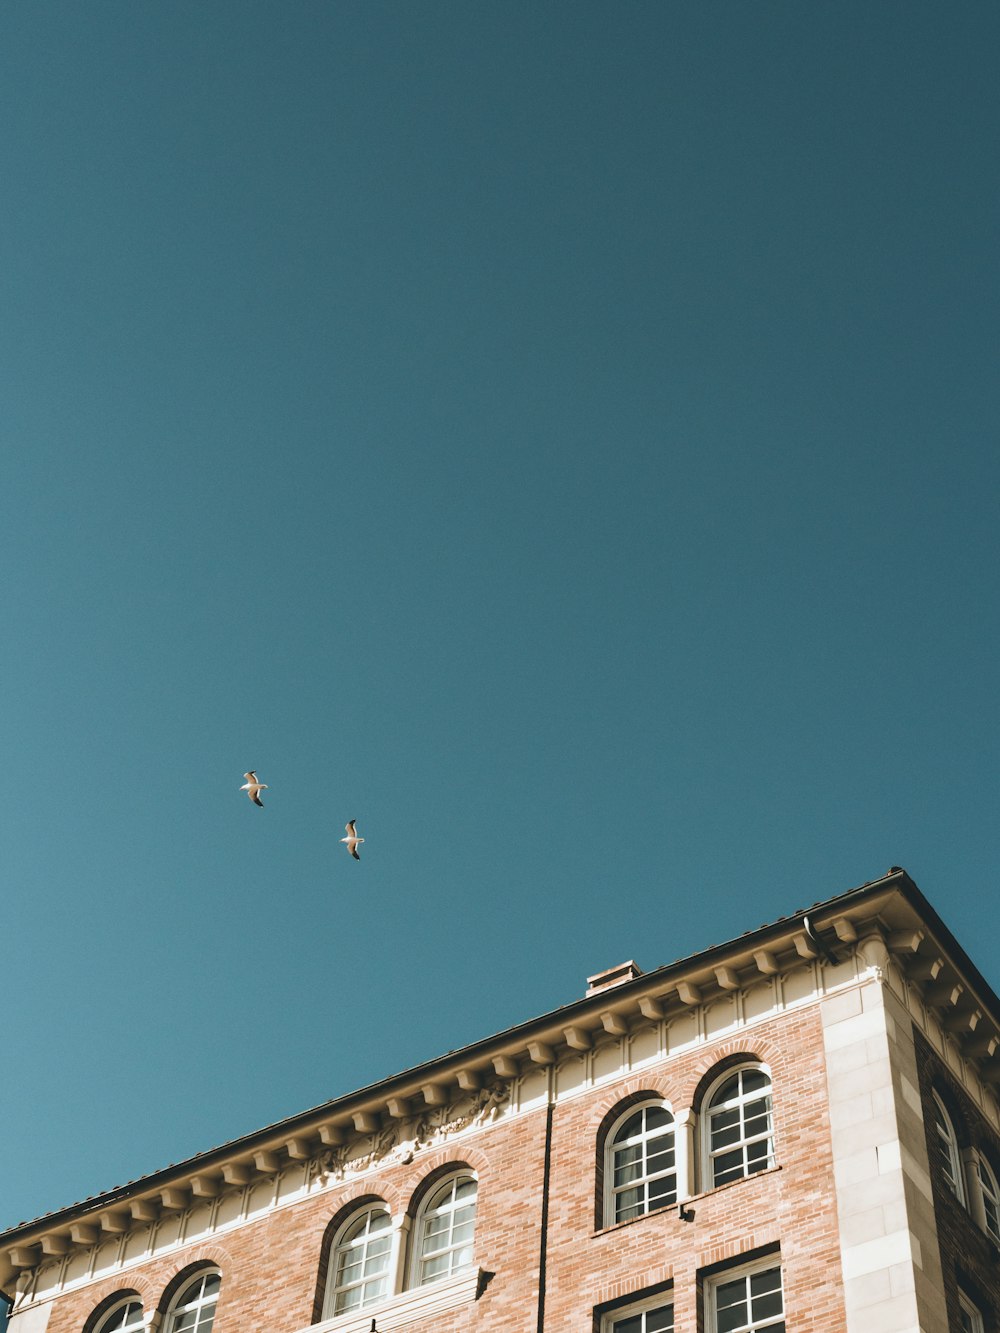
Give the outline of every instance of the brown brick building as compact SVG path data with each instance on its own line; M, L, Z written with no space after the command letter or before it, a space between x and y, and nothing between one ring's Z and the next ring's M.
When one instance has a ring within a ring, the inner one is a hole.
M371 1333L822 1333L1000 1333L1000 1001L905 872L895 869L883 878L681 962L642 975L631 963L591 978L587 995L564 1008L129 1185L0 1235L0 1287L13 1304L10 1333Z

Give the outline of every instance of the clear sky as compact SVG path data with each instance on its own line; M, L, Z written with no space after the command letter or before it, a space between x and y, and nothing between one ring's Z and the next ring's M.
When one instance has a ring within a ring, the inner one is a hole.
M992 3L511 3L259 0L7 0L0 11L0 655L0 850L4 911L0 1224L9 1225L136 1177L582 996L586 975L631 957L648 970L904 865L998 988L997 538L999 9ZM356 864L337 841L351 816L367 840ZM269 786L261 811L238 790L251 766Z

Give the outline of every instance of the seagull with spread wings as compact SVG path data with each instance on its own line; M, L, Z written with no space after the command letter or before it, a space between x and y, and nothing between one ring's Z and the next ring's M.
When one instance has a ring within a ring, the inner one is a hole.
M354 859L361 860L357 848L359 844L365 842L364 838L357 835L356 826L356 822L353 818L345 826L347 837L341 839L340 841L346 844L348 850Z
M250 800L258 806L263 807L263 803L260 799L259 794L261 790L267 789L267 785L259 782L255 772L252 770L245 773L244 776L247 780L240 790L246 791Z

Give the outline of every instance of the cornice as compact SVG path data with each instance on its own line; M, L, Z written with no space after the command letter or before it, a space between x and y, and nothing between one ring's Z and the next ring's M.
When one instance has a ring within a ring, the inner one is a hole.
M514 1081L552 1068L612 1038L625 1039L638 1025L671 1022L774 978L812 966L820 976L858 953L873 967L873 946L896 966L984 1085L994 1091L1000 1082L1000 1002L906 873L895 868L884 878L728 942L604 990L562 1008L87 1201L14 1228L0 1236L0 1290L9 1291L18 1277L43 1264L190 1208L229 1190L265 1182L296 1166L336 1172L345 1161L358 1161L358 1144L387 1143L400 1158L430 1143L452 1113L454 1131L491 1122L504 1104Z

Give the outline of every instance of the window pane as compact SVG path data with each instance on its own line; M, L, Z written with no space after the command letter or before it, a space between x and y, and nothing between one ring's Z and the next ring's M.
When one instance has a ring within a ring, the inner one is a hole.
M615 1161L614 1174L614 1180L615 1186L623 1185L640 1178L643 1173L642 1168L641 1152L639 1146L633 1146L617 1153Z
M739 1075L736 1075L725 1082L716 1093L713 1099L713 1104L719 1104L727 1101L738 1094L740 1084Z
M725 1310L720 1310L717 1317L717 1325L718 1333L733 1333L733 1330L739 1330L746 1327L746 1305L732 1306Z
M363 1290L359 1287L351 1287L344 1291L338 1292L335 1301L335 1313L340 1314L356 1308L360 1305Z
M645 1113L647 1131L670 1126L673 1122L673 1115L663 1107L652 1106L646 1108Z
M752 1314L755 1321L772 1318L781 1314L783 1310L782 1301L782 1295L779 1291L768 1293L758 1297L754 1297L752 1301Z
M769 1082L768 1076L762 1071L758 1069L749 1069L742 1071L742 1089L744 1093L750 1093L767 1086Z
M442 1255L435 1257L429 1258L424 1261L422 1268L423 1280L426 1280L430 1278L447 1272L448 1268L448 1255Z
M750 1173L767 1167L770 1152L770 1145L768 1140L764 1139L747 1145L747 1168Z
M672 1137L664 1146L660 1147L655 1146L648 1159L648 1174L654 1174L671 1169L674 1165L674 1147Z
M755 1298L765 1293L776 1291L780 1292L781 1288L780 1269L774 1268L763 1272L758 1272L751 1275L750 1284L751 1295Z
M650 1182L649 1193L651 1206L655 1202L659 1206L672 1201L676 1193L676 1184L674 1176L663 1176Z
M342 1256L345 1260L338 1272L337 1286L345 1286L356 1282L360 1276L362 1265L361 1256L351 1256L350 1261L346 1262L347 1256Z
M140 1330L144 1327L141 1301L129 1302L112 1313L99 1325L100 1333L130 1333L134 1330Z
M367 1282L362 1286L364 1304L368 1305L381 1298L386 1292L387 1279L383 1276L374 1281Z
M726 1153L716 1158L714 1169L714 1183L718 1185L743 1174L743 1153L739 1151Z
M658 1310L648 1312L646 1316L646 1326L645 1333L674 1333L673 1307L670 1305Z
M738 1128L740 1121L740 1111L738 1107L717 1111L712 1114L712 1121L713 1133L721 1133L724 1129Z
M666 1305L635 1314L631 1313L614 1320L611 1327L612 1333L674 1333L673 1305Z
M715 1295L715 1301L718 1333L731 1333L747 1323L747 1294L745 1277L718 1286Z
M628 1119L620 1128L615 1136L615 1142L622 1142L639 1135L642 1131L643 1119L643 1113L640 1111Z
M770 1116L770 1103L757 1101L746 1105L745 1110L745 1124L748 1135L764 1132Z

